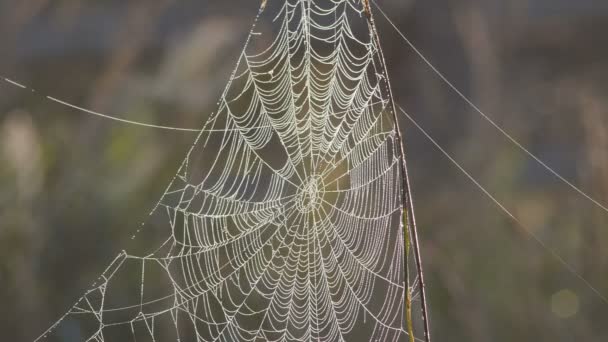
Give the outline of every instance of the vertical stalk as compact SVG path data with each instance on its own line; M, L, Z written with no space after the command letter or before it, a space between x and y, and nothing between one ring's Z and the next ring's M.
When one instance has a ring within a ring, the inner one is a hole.
M405 155L404 141L402 137L391 87L384 55L380 42L373 15L369 4L369 0L362 0L366 17L367 16L372 36L380 56L383 71L387 86L387 91L390 98L390 109L395 127L395 134L398 142L397 146L400 154L400 167L403 179L402 203L406 212L404 225L407 230L404 232L405 254L409 248L409 238L411 237L418 278L421 301L421 307L424 331L425 342L431 342L424 275L420 251L419 241L414 209L412 192ZM408 285L406 296L406 314L408 321L408 329L410 329L411 323L411 294ZM410 331L410 342L413 337ZM405 265L407 276L407 261Z
M406 296L405 300L406 312L406 323L408 331L409 337L409 342L415 342L414 332L412 318L412 300L411 291L409 287L410 280L409 267L409 254L411 245L410 238L410 231L409 231L407 210L404 206L403 214L403 218L402 225L403 223L404 245L404 260L406 275Z

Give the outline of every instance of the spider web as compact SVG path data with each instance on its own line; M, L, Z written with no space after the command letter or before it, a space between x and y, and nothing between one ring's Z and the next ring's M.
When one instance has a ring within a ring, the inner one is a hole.
M139 239L152 248L122 251L100 277L99 281L53 326L37 340L53 341L69 334L83 341L391 341L406 340L406 295L409 288L403 236L402 178L388 83L379 47L358 0L273 1L259 14L269 25L254 25L216 110L209 118L175 176L152 213Z

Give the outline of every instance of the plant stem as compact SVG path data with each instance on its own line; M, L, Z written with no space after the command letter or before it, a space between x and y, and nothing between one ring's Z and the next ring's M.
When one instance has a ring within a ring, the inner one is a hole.
M384 55L380 42L373 15L370 10L368 21L372 36L379 53L386 82L388 95L389 94L392 117L395 127L395 133L398 144L396 144L399 150L400 158L400 165L402 176L402 182L403 186L402 195L403 210L408 212L406 225L408 232L411 228L411 236L415 261L417 270L421 300L421 307L424 332L425 342L431 342L430 334L424 275L420 251L417 227L415 217L412 192L405 155L404 141L402 137L391 87ZM406 299L406 312L409 304L411 309L411 296L408 285ZM407 254L405 257L405 269L407 275ZM409 237L404 237L405 243L409 243ZM413 337L410 332L410 342ZM408 330L411 323L412 322L408 322Z

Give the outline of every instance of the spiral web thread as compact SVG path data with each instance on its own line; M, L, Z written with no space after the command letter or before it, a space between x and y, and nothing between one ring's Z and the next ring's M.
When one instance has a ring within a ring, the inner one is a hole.
M156 247L121 252L92 287L64 316L37 340L55 341L67 336L84 341L406 341L405 296L409 288L403 240L402 178L387 78L378 47L358 0L274 0L257 15L268 23L265 28L256 20L215 113L211 115L138 238L138 243Z

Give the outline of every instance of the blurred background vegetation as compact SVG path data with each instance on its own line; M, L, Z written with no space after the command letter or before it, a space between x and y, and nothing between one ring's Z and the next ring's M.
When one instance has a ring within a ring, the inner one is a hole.
M37 89L40 95L0 82L0 341L29 341L36 337L69 308L119 251L133 243L129 239L160 196L194 138L192 133L164 131L122 124L79 112L44 99L45 94L92 109L133 120L180 127L200 127L213 108L233 66L259 4L252 0L210 1L188 0L95 1L1 0L0 5L0 74ZM608 203L608 50L605 37L608 27L608 2L600 0L378 0L407 36L468 96L549 165L603 203ZM512 223L404 119L404 125L429 288L432 330L436 341L608 341L608 303L603 301L520 228ZM497 133L430 71L377 15L396 98L430 133L552 250L557 252L604 295L608 295L608 215L567 187Z

